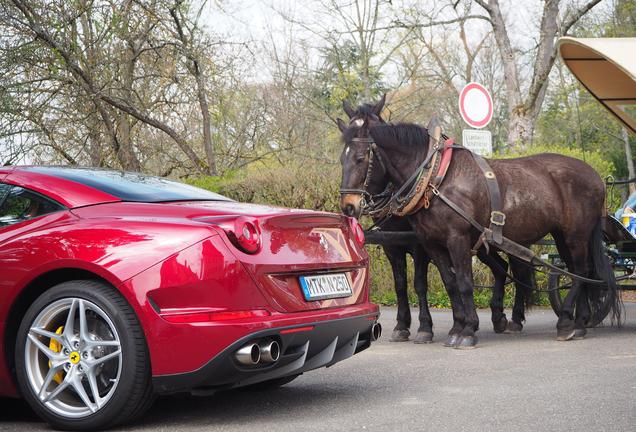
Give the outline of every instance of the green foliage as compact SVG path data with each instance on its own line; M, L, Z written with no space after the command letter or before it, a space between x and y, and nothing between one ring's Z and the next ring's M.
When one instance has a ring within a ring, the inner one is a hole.
M236 200L244 202L249 202L286 207L339 212L338 200L339 196L340 166L335 164L331 165L317 164L313 160L290 162L284 165L276 163L260 163L254 164L240 175L235 174L225 177L213 177L207 176L199 177L188 180L190 184L211 190Z
M340 114L343 100L348 100L354 103L364 100L365 80L363 70L365 62L359 51L359 47L353 41L345 41L339 46L322 49L323 59L322 66L316 70L315 75L316 84L313 88L312 95L314 99L321 101L321 105L327 106L329 111ZM371 66L368 79L370 86L371 100L375 99L388 90L382 81L382 76L380 72Z

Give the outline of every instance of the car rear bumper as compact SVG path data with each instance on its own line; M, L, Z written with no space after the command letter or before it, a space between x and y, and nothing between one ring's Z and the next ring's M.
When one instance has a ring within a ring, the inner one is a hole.
M276 327L275 323L263 322L260 330L252 332L237 340L208 361L205 365L194 371L176 374L153 376L153 386L156 392L163 394L194 390L209 391L245 386L265 381L298 374L322 367L328 367L368 348L372 341L372 328L379 316L378 306L367 304L364 313L358 315L326 320L314 320L308 319L304 322L291 325ZM247 366L240 364L235 358L236 351L247 344L264 340L277 340L281 347L281 355L278 361L270 364Z

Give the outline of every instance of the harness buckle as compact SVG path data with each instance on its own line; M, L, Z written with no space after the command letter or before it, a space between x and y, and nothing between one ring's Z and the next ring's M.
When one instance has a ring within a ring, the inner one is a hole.
M505 225L506 216L503 212L497 211L492 211L491 214L490 223L494 225L503 226Z
M429 184L430 189L434 195L439 196L440 192L439 191L433 184Z

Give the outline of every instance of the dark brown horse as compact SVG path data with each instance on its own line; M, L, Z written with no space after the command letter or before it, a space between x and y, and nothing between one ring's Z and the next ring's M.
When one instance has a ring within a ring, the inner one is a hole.
M411 316L408 294L407 263L407 255L412 255L414 266L414 280L413 285L418 297L419 313L419 326L413 342L418 343L429 343L433 341L432 319L429 309L427 295L427 276L430 260L418 242L414 240L411 244L389 245L382 245L383 250L391 266L398 308L397 315L397 323L389 340L393 342L403 342L408 341L410 336ZM371 174L367 187L370 194L377 195L385 190L387 183L382 172L378 171ZM382 229L389 231L402 232L413 231L407 219L395 217L388 220L383 224ZM366 112L370 120L377 124L384 123L380 115L385 99L384 97L374 106L367 106ZM343 107L353 125L360 118L345 100ZM338 127L344 131L347 127L342 120L338 119Z
M391 337L390 341L407 341L410 334L409 328L411 321L407 292L406 267L406 253L412 254L414 260L415 274L414 283L420 309L419 316L420 323L415 339L415 343L427 343L433 340L432 320L428 306L427 295L427 271L430 259L421 247L416 245L383 245L383 249L391 265L394 279L398 307L397 322ZM489 253L482 249L478 253L478 258L490 268L495 278L491 303L493 327L496 333L516 333L521 332L525 318L525 305L530 303L534 281L534 271L514 261L512 267L514 276L518 280L513 311L513 318L510 323L505 316L503 303L508 265L494 250ZM353 134L358 135L365 132L360 126L364 124L377 125L385 123L380 114L384 104L384 96L376 105L364 104L354 111L345 100L343 107L350 119L349 125L338 119L338 125L343 134L343 141L351 140ZM381 166L370 171L366 180L366 191L372 196L383 192L388 182ZM412 227L405 218L395 216L382 223L382 229L388 231L411 231ZM343 202L343 211L352 216L354 207Z
M550 233L554 237L559 253L570 271L580 276L601 279L606 285L586 283L575 279L564 302L557 325L557 340L568 340L586 335L585 325L602 290L609 289L614 299L612 306L613 317L619 319L621 307L615 280L602 243L601 218L604 214L605 187L598 174L584 162L557 154L543 154L523 158L488 161L498 180L506 216L504 236L527 247ZM408 219L421 245L437 266L452 303L454 324L449 333L448 343L462 349L476 346L479 322L474 303L471 248L477 241L480 234L468 221L439 199L433 199L429 208L410 215ZM363 189L371 152L369 142L352 140L355 136L372 138L387 180L400 188L424 161L428 153L429 137L426 129L412 124L373 124L366 119L349 125L345 135L345 147L342 157L343 172L342 189ZM468 151L458 150L454 155L445 179L438 190L484 227L488 225L491 208L483 173ZM364 194L344 194L341 203L344 212L359 216Z

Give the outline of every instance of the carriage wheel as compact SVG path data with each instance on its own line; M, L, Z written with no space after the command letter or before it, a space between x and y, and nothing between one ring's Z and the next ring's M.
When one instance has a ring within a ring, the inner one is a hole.
M572 284L571 278L554 272L550 272L548 280L548 287L549 291L548 295L551 306L556 315L559 317L563 302ZM595 311L586 326L589 327L594 327L600 324L607 316L610 310L614 300L614 294L604 285L596 306ZM609 259L617 279L619 281L631 275L634 269L632 261L623 259L618 255L608 250Z

